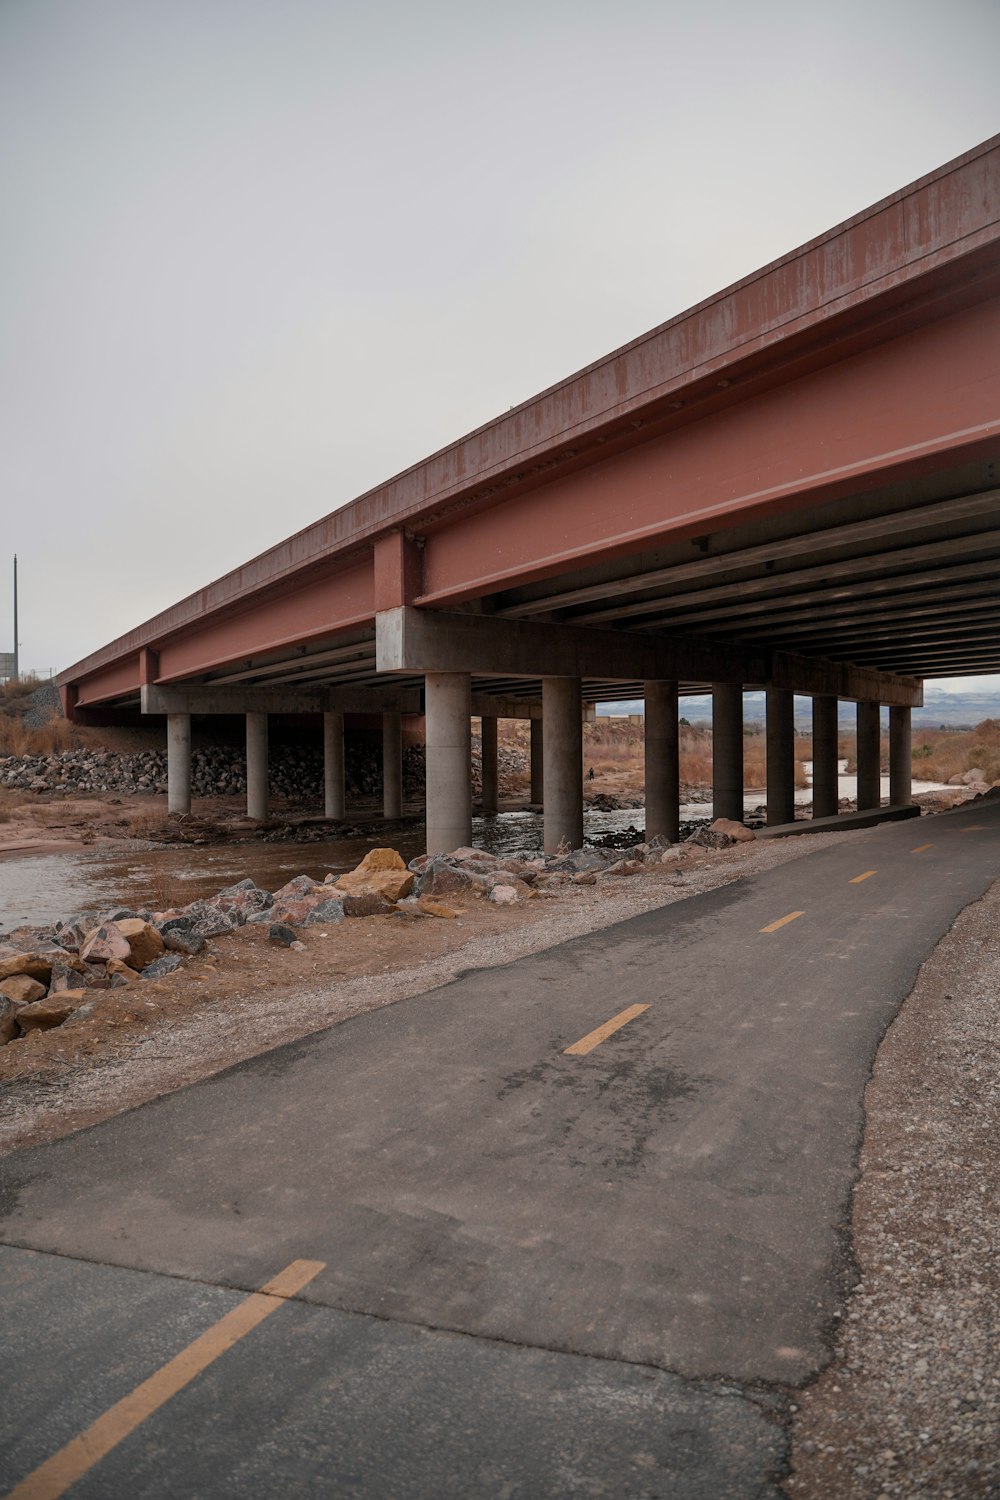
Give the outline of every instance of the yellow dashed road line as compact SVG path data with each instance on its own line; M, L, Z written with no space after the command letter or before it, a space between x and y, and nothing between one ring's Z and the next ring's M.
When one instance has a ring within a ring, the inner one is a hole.
M159 1370L122 1399L16 1486L8 1495L6 1500L56 1500L145 1420L324 1269L325 1262L297 1260L219 1320Z
M640 1014L650 1008L648 1004L636 1004L623 1011L564 1050L565 1054L581 1056L591 1052L607 1038Z
M794 911L759 930L762 933L771 933L783 927L801 916L805 913L801 911Z
M911 852L916 853L924 852L933 847L933 843L927 843L920 846L916 846Z
M857 876L852 878L848 883L856 884L861 883L875 875L877 871L873 869L864 872Z

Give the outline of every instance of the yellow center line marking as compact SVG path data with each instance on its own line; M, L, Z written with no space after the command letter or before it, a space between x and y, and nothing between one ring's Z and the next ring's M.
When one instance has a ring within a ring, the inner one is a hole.
M910 852L915 853L924 852L933 847L933 843L927 843L920 846L917 846Z
M805 914L801 911L794 911L766 926L760 929L760 933L772 933Z
M864 872L853 878L848 882L854 884L861 883L876 874L877 870L873 869Z
M986 825L969 825L959 830L961 832L982 831Z
M564 1050L564 1054L573 1055L585 1055L592 1051L606 1039L636 1017L650 1008L648 1004L636 1004L624 1010Z
M301 1260L294 1262L223 1317L18 1484L8 1495L6 1500L56 1500L136 1428L217 1359L326 1268L324 1262Z

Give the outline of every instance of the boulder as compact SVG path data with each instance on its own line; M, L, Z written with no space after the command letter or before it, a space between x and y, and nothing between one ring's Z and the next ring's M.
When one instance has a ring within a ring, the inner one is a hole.
M17 1018L19 1025L24 1032L35 1030L48 1030L60 1025L89 997L86 990L68 990L24 1006L19 1010Z
M26 975L44 984L48 983L52 970L53 962L52 957L30 952L16 954L0 961L0 981L16 975Z
M25 974L16 974L0 982L0 994L7 999L22 1005L34 1002L45 997L47 986Z
M383 895L388 902L394 902L408 896L414 885L415 876L407 868L401 857L395 850L377 848L369 851L359 865L355 869L340 876L335 882L336 889L346 892L374 891Z
M180 912L160 921L157 925L162 937L169 930L181 930L195 933L206 938L222 935L233 931L242 926L245 920L241 913L212 906L208 901L199 900L191 903Z
M207 904L221 911L228 912L245 921L251 916L271 908L275 898L267 891L257 887L251 879L247 878L222 890L214 897L208 899Z
M200 953L206 948L206 939L198 933L181 929L166 930L162 935L165 949L171 952L192 956Z
M137 980L141 977L138 971L119 959L111 959L106 966L107 976L120 978L129 983Z
M331 897L315 906L308 911L302 921L301 926L313 926L343 922L346 915L343 899Z
M115 924L127 943L129 950L127 962L131 969L141 972L164 952L164 939L155 927L140 918L131 918L119 921Z
M518 903L521 898L513 885L499 883L491 887L488 893L488 899L492 902L499 905L513 905ZM525 895L528 889L524 886Z
M594 885L597 881L597 875L592 871L583 871L572 876L572 883L578 886L589 885Z
M728 835L735 842L746 842L753 841L757 838L754 830L748 828L740 822L722 818L718 818L710 825L711 831Z
M365 856L352 873L353 876L399 870L404 870L408 867L396 850L386 848L372 848Z
M87 962L106 962L112 959L128 960L130 956L130 945L128 940L115 923L105 923L88 934L80 951L81 958Z
M322 884L316 882L306 875L300 875L290 880L283 886L273 893L273 901L275 905L285 902L295 902L309 897L317 893L321 899L325 899L329 893Z
M0 995L0 1046L5 1045L20 1034L20 1030L17 1020L17 1016L22 1006L8 997Z
M383 915L392 909L392 905L380 892L370 889L343 892L343 912L346 917L362 917Z
M291 947L296 941L295 932L290 926L281 922L274 922L269 926L268 938L271 943L280 946Z
M414 888L418 896L438 896L465 892L481 894L485 887L485 882L481 876L451 864L443 857L435 857L418 877Z
M182 957L178 952L164 953L149 964L143 972L142 979L156 979L164 977L178 970L182 964Z

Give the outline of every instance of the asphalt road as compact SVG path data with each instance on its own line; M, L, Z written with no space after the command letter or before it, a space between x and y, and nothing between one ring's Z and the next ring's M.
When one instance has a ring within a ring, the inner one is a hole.
M846 1225L862 1125L862 1095L878 1043L934 943L1000 873L1000 803L874 829L846 844L364 1016L49 1146L20 1152L0 1164L0 1260L5 1401L0 1404L0 1486L25 1500L42 1497L425 1496L777 1497L788 1390L822 1366L852 1276Z

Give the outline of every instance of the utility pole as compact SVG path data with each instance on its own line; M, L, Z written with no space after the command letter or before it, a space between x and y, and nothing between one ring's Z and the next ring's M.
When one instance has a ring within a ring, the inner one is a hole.
M13 575L14 638L13 649L13 676L16 681L19 677L18 615L18 593L17 558L14 554Z

